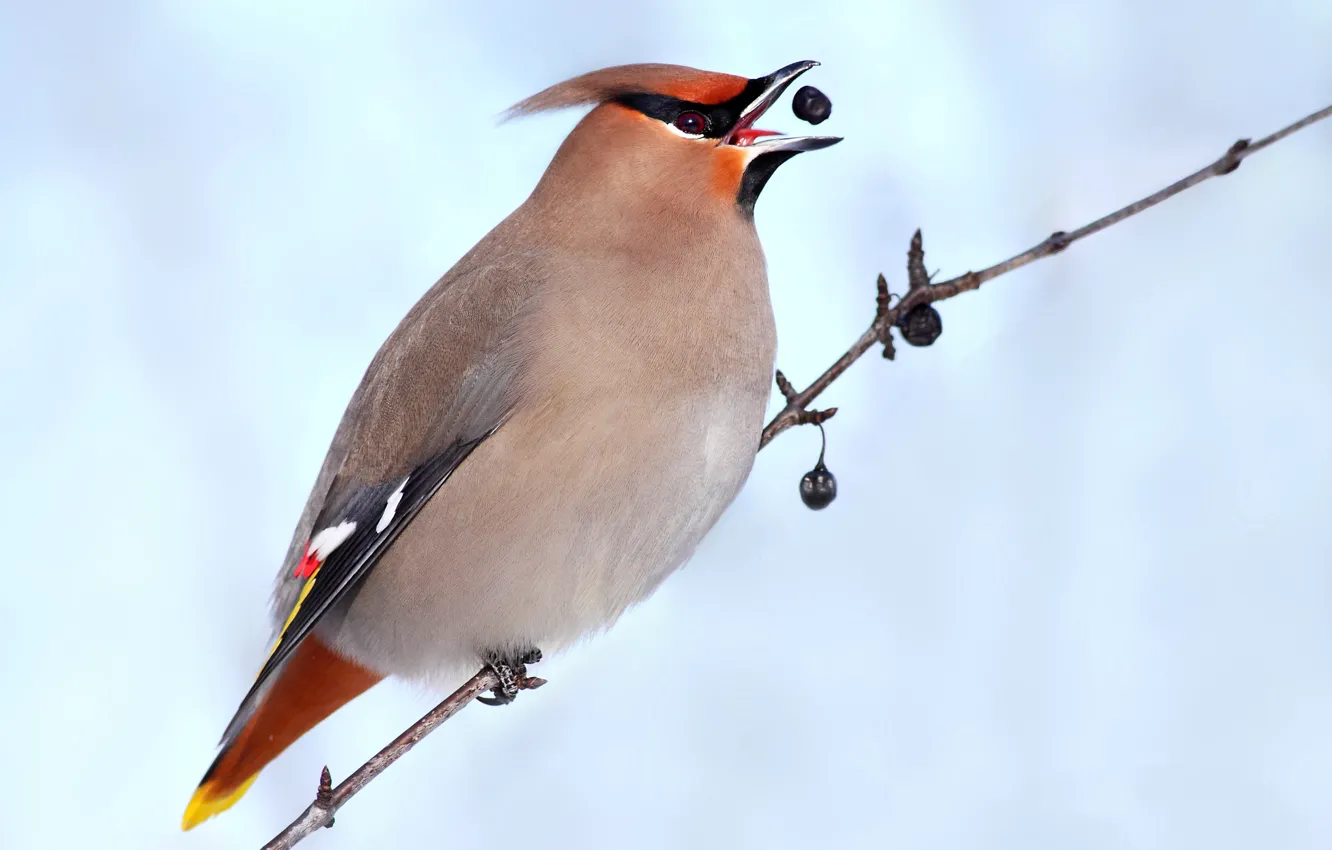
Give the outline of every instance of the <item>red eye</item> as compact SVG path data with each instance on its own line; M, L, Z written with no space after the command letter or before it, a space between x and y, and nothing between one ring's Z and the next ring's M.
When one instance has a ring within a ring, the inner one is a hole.
M683 112L675 120L674 125L682 132L691 135L702 135L706 128L706 118L698 112Z

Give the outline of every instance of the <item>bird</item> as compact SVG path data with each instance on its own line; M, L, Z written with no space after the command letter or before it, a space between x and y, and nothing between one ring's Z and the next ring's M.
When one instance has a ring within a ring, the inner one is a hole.
M590 106L564 140L529 196L443 275L409 311L373 357L342 416L293 535L272 593L272 648L222 736L216 756L189 800L181 825L187 831L236 803L267 764L329 715L388 676L436 685L488 664L499 676L490 703L511 702L515 669L609 627L685 562L745 484L757 452L775 364L776 334L764 256L754 221L755 202L778 167L799 153L829 147L840 137L786 135L754 126L793 81L819 63L802 60L755 79L665 63L608 67L558 83L512 106L504 118Z

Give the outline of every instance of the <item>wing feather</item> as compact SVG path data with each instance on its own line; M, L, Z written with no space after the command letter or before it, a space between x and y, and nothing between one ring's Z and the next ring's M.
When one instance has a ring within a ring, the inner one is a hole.
M504 252L495 242L503 242L507 221L485 238L421 298L377 352L345 411L289 546L273 595L274 639L268 657L222 737L223 745L237 735L297 646L372 568L420 509L476 447L501 425L513 405L518 379L526 361L523 328L544 272L538 254ZM317 531L348 521L357 525L311 572L305 570L310 544ZM386 507L401 485L402 493L386 524Z
M464 460L488 435L470 440L456 442L439 455L413 469L402 483L392 482L367 489L362 497L353 500L354 509L339 521L357 523L355 528L304 581L299 595L252 686L243 699L234 720L223 737L224 742L237 732L259 701L276 672L285 664L302 640L308 636L325 613L367 575L381 556ZM394 509L386 514L390 498L394 500ZM388 523L380 523L387 515Z

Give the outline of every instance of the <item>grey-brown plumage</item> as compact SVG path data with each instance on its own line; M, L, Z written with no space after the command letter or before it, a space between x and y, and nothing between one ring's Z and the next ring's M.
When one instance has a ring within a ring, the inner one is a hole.
M309 631L349 660L380 674L435 680L473 671L482 659L535 647L550 652L609 625L685 561L741 488L752 466L773 376L775 334L762 251L752 217L753 201L776 166L797 152L830 145L836 139L766 135L751 124L809 63L798 63L757 81L663 65L623 66L574 79L515 106L517 113L588 103L596 105L567 138L531 196L459 261L413 308L375 356L344 414L279 574L273 609L279 652L228 730L234 737L300 634ZM356 520L358 535L339 544L347 588L335 591L329 577L336 559L321 549L319 614L303 600L299 618L292 618L320 532ZM448 477L408 521L388 507L396 487L442 456ZM373 551L375 533L387 544Z

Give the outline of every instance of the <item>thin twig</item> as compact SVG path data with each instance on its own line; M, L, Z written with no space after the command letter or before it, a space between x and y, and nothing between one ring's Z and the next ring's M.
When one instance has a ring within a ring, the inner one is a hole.
M1140 200L1071 232L1057 231L1035 246L1002 262L977 272L970 272L940 283L913 287L891 308L886 306L886 296L879 299L880 306L870 327L836 362L806 388L787 398L787 404L764 428L760 442L761 449L783 431L802 423L802 411L857 360L878 342L891 346L891 329L902 315L919 305L947 299L977 288L995 278L1062 251L1073 243L1118 223L1210 178L1232 173L1244 159L1301 129L1332 115L1331 105L1255 142L1241 138L1217 160L1188 176ZM918 234L912 242L913 251L919 247ZM885 356L891 357L890 348L885 348ZM923 272L923 254L919 261Z
M923 241L919 230L914 234L908 254L908 293L892 306L885 277L878 276L875 318L868 329L838 360L804 390L797 392L781 372L777 372L777 384L788 404L763 428L760 450L782 432L799 424L820 424L835 415L837 408L810 410L808 405L875 344L885 345L885 357L892 358L892 329L901 317L917 306L954 297L997 277L1063 250L1069 245L1147 209L1207 179L1233 172L1243 159L1293 133L1332 114L1331 105L1255 142L1240 139L1217 161L1147 197L1069 233L1057 232L1027 251L978 272L969 272L938 284L930 283L924 267ZM484 692L496 688L500 680L486 667L333 789L325 766L314 802L280 834L264 846L262 850L286 850L321 827L332 826L335 812L362 788L428 734ZM535 688L543 679L519 680L519 687Z
M478 695L499 685L499 680L495 673L487 667L479 672L331 791L328 787L330 780L327 766L323 769L316 800L291 824L264 846L261 850L286 850L321 827L332 827L335 812L367 784L428 734L463 708Z

